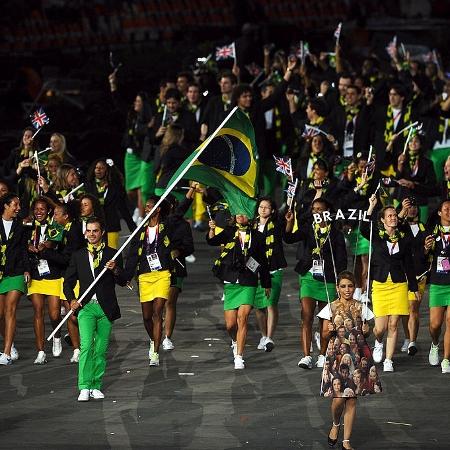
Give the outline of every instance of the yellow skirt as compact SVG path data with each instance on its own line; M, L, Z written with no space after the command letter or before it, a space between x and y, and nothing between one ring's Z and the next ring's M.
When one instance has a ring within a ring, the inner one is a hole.
M142 303L154 300L155 298L159 298L168 299L169 295L171 276L169 270L164 270L162 271L156 271L139 275L138 279L139 287L139 292L140 302Z
M112 248L117 250L119 247L119 232L108 232L107 235L107 245Z
M45 279L41 280L36 280L32 279L30 284L28 288L28 292L27 295L36 294L46 295L51 296L59 297L62 291L62 287L61 278L57 279L49 280Z
M379 282L374 280L372 284L372 296L373 310L375 317L380 317L392 315L409 315L408 287L406 282L400 283L393 283L389 274L386 282Z
M64 278L61 278L61 284L60 291L61 289L60 298L62 300L66 300L67 302L67 299L64 294L63 289ZM79 281L77 281L75 286L74 291L76 298L78 298L80 289L80 286ZM71 298L70 300L72 300Z
M422 295L423 296L426 286L426 277L425 277L418 283L419 291ZM414 293L410 291L408 291L408 300L411 301L416 301L416 299Z

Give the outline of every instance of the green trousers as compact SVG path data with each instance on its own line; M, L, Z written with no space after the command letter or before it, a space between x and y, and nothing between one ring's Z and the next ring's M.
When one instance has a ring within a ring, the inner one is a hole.
M81 341L81 345L78 372L78 385L79 389L101 389L106 366L106 356L112 327L112 323L106 316L101 307L98 303L87 303L81 310L78 315L78 322Z

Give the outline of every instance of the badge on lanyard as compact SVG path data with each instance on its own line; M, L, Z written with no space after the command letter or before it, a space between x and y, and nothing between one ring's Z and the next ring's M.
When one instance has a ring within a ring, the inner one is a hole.
M39 262L37 267L39 275L42 276L49 275L50 273L50 269L47 260L43 259L39 259Z
M437 262L436 271L439 273L446 273L450 271L450 262L448 258L448 257L437 256Z
M146 255L149 266L151 271L157 271L162 269L162 267L158 254L156 252Z
M316 275L323 276L324 271L323 268L323 260L313 260L312 271L313 275Z
M248 262L247 260L246 266L251 272L256 273L260 266L260 265L253 257L249 257Z

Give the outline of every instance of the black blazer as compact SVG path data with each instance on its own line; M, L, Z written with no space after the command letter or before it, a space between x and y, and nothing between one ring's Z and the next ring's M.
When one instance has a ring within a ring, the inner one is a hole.
M329 237L321 249L321 255L324 262L324 274L327 283L335 283L336 279L333 264L333 257L336 267L336 275L347 268L347 255L344 234L332 223ZM284 232L284 241L289 244L299 242L303 246L303 250L296 266L295 271L301 275L305 275L313 266L313 259L318 259L318 256L314 258L312 252L317 246L313 228L312 221L309 220L299 225L300 228L293 233L288 233Z
M273 230L274 240L272 255L269 261L269 270L272 271L287 267L287 263L285 258L283 244L283 232L285 227L285 223L280 217L273 222L275 226ZM266 224L262 233L260 232L258 233L262 234L264 242L265 242L268 235L267 224ZM255 224L256 231L258 231L258 224Z
M30 266L28 258L27 243L27 233L22 223L22 220L18 218L14 219L9 236L6 236L3 221L0 216L0 226L1 242L6 244L6 264L4 270L3 277L23 275L26 272L30 272Z
M103 209L105 217L106 232L117 232L121 230L120 219L122 217L126 223L130 232L134 231L136 227L128 208L126 194L124 188L119 185L110 184L104 199ZM95 181L93 182L85 182L85 188L86 192L91 194L100 199L100 194L98 193Z
M238 283L243 286L258 286L258 273L262 288L271 288L271 280L268 263L265 251L265 242L262 234L255 230L251 230L251 242L248 251L248 257L253 257L260 265L259 270L255 273L246 268L244 258L240 244L236 243L234 247L223 260L220 266L213 266L213 272L220 280L232 283ZM226 228L220 233L212 238L206 237L207 243L212 246L225 245L234 240L236 229L233 225Z
M372 242L371 271L371 278L376 281L381 282L385 282L389 274L394 283L408 282L408 290L415 293L418 289L413 260L412 250L414 243L410 233L405 233L404 237L399 239L398 244L399 251L391 255L385 240L380 237L378 224L375 220L373 223ZM362 221L360 228L361 233L366 239L370 240L370 222ZM370 221L372 216L367 216Z
M174 262L175 276L180 277L187 277L186 263L185 258L193 253L194 253L194 246L192 230L190 225L182 216L175 214L169 216L168 221L168 225L172 231L172 239L171 241L173 250L178 250L180 254Z
M151 272L148 262L146 252L146 237L141 241L141 233L146 231L147 225L144 225L140 231L135 235L131 242L128 255L125 266L125 271L127 280L131 280L136 273L138 275ZM160 230L158 236L156 251L158 255L163 270L173 271L174 263L171 254L171 250L173 249L172 238L173 231L166 221L159 223Z
M94 294L108 319L111 321L118 319L121 315L115 291L115 283L125 287L127 281L124 275L121 258L116 259L117 267L116 275L111 270L107 270L92 290L82 302L82 306L89 302ZM91 270L87 248L83 248L72 254L69 266L65 272L63 288L64 294L69 301L75 299L74 288L78 279L80 283L80 296L85 292L94 278ZM107 262L113 258L115 250L109 247L105 247L100 264L95 270L95 276L99 274Z

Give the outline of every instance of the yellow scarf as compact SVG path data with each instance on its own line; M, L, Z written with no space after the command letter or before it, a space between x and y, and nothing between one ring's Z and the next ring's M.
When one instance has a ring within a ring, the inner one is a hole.
M105 247L105 243L101 241L101 243L95 246L92 244L88 243L87 246L87 250L92 254L93 258L93 265L94 269L98 268L99 265L102 257L102 253Z

